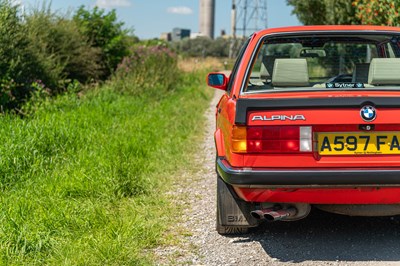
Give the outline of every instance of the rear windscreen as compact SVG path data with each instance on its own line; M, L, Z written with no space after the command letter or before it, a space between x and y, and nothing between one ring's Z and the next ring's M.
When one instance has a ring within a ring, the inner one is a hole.
M392 89L400 89L400 59L399 36L380 34L366 34L357 33L351 34L331 36L314 34L306 36L278 37L272 37L266 38L258 49L252 62L243 92L248 93L265 93L277 91L317 90L336 89L364 89L388 87Z

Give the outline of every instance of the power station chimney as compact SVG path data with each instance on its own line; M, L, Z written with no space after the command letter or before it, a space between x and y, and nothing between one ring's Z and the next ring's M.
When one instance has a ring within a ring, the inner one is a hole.
M214 38L214 34L215 14L215 0L200 0L200 25L199 30L201 34L208 37L212 39Z

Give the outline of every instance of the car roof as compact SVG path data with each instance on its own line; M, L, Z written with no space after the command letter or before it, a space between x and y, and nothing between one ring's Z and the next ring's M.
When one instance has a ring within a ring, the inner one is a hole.
M292 33L310 31L338 32L349 31L367 31L390 32L400 32L400 27L379 26L369 25L317 25L315 26L299 26L283 27L266 29L259 31L254 34L259 35L263 35L275 33Z

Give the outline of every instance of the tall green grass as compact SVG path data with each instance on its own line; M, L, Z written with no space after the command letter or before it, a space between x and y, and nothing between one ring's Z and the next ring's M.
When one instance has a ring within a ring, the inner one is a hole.
M44 101L33 115L23 119L8 114L0 118L0 264L15 265L19 264L34 265L46 264L57 265L125 265L152 264L151 255L146 250L165 243L165 232L172 221L176 211L164 194L178 168L188 163L195 139L202 131L203 112L208 104L210 92L204 88L202 75L186 74L177 78L175 84L158 96L157 87L141 95L124 93L115 87L116 82L82 96L71 94ZM135 90L135 84L125 84L124 91L130 87Z

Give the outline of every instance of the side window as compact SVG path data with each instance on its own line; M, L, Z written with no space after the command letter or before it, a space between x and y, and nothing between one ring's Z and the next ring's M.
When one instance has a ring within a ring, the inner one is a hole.
M398 58L400 57L400 40L396 39L392 44L392 47L395 53L397 59Z
M241 49L235 63L231 73L228 85L227 93L230 94L233 84L233 80L234 80L237 73L238 68L242 59L244 53L250 41L250 37L244 44Z
M386 46L387 51L389 59L390 58L396 58L395 51L394 52L393 47L389 42Z

